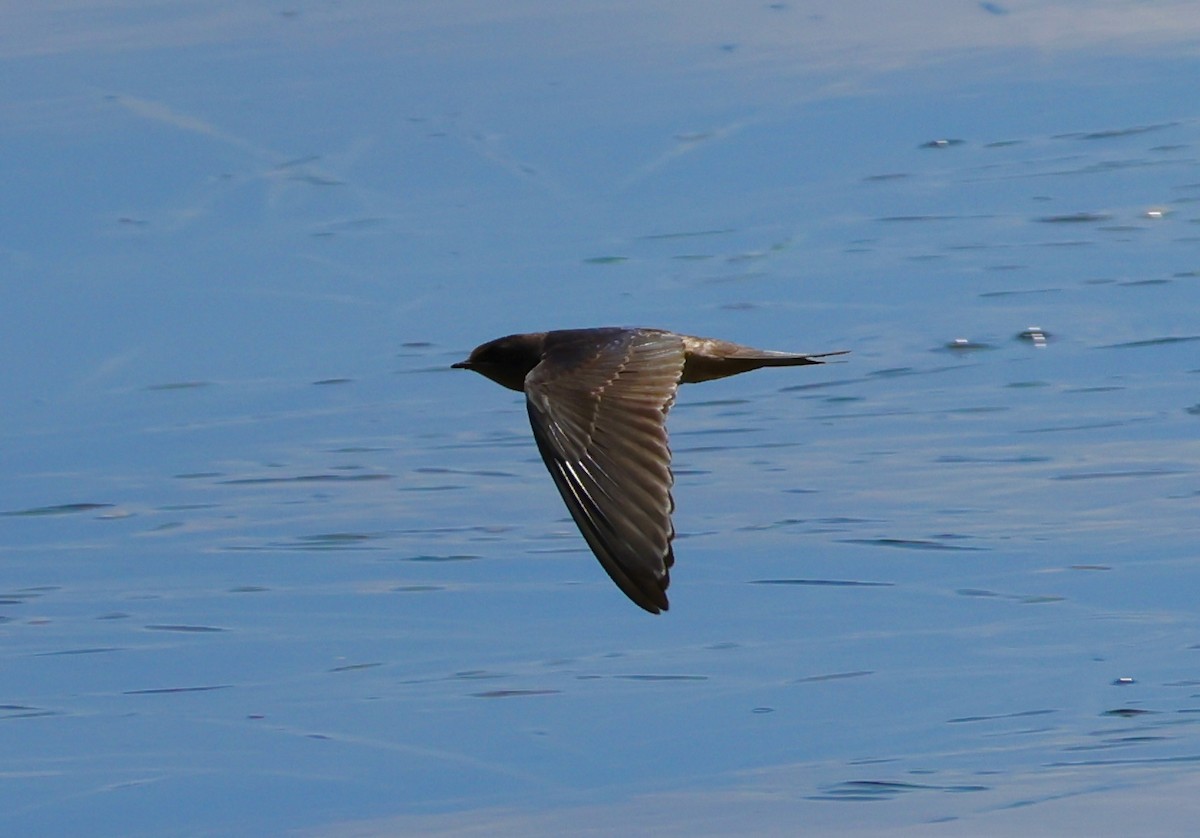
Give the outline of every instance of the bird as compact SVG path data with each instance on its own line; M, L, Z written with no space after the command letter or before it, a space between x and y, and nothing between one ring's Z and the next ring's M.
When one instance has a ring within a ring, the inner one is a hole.
M581 534L610 578L631 601L653 615L669 609L667 590L674 561L673 484L666 420L680 384L709 381L765 367L812 365L847 351L801 354L757 349L723 340L692 336L654 328L601 327L515 334L482 343L451 368L471 370L502 386L525 394L528 415L539 453Z

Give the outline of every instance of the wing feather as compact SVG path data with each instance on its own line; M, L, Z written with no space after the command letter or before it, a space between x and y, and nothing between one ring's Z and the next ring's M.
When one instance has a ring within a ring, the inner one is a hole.
M527 407L539 451L576 524L607 573L630 599L653 614L668 608L669 569L674 562L670 457L665 421L683 372L686 351L680 336L649 330L615 330L597 347L595 333L562 333L547 343L544 359L526 378Z

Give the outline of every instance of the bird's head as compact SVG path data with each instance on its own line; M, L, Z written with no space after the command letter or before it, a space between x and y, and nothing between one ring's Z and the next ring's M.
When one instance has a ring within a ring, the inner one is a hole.
M472 370L509 389L523 392L525 377L542 359L545 333L511 335L487 342L475 348L466 360L453 364L451 368Z

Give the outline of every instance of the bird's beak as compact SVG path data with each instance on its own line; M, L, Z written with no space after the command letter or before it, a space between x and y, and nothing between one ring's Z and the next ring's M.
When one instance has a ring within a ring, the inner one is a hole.
M456 369L472 369L471 364L469 360L458 362L451 365L451 368Z

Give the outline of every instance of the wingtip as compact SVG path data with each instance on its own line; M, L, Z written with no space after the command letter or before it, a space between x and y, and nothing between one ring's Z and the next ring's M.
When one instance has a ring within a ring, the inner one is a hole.
M647 612L656 615L669 610L669 602L666 590L670 578L662 579L661 588L657 585L639 584L628 578L622 581L613 577L622 591L630 601Z
M659 600L634 600L635 604L647 612L654 615L658 615L669 610L669 603L665 595Z

